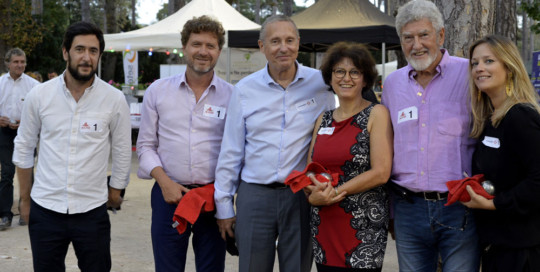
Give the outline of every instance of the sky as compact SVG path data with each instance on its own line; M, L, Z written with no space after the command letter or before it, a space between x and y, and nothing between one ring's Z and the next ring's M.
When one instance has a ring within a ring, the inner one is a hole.
M164 3L168 2L168 0L139 0L137 6L138 19L137 22L141 24L146 25L157 22L156 15L160 8L161 9ZM297 6L310 6L315 2L312 0L294 0Z

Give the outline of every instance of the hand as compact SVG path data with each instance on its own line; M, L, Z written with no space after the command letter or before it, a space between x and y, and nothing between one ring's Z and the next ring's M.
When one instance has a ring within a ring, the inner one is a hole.
M10 119L9 118L4 116L0 116L0 127L8 127L10 123Z
M19 128L20 122L18 121L15 122L17 123L12 123L10 122L8 126L9 126L10 129L17 130Z
M231 217L233 218L221 219L217 219L216 221L218 225L220 233L221 233L221 237L226 241L226 236L232 237L236 236L234 234L234 227L236 219L236 217Z
M480 195L475 193L471 186L467 185L466 189L472 199L468 202L460 202L464 205L469 208L480 209L490 210L494 210L496 209L492 199L488 199Z
M123 201L123 199L120 195L122 190L110 187L109 186L108 193L108 198L107 207L118 208L119 208Z
M20 198L19 209L20 213L20 217L26 222L28 223L29 222L30 204L30 199L25 199L27 200L21 199Z
M347 193L345 190L340 193L336 195L336 189L328 182L322 183L315 179L312 175L311 179L314 184L314 187L311 187L311 193L308 198L309 203L314 206L328 206L342 201Z
M186 193L190 191L190 190L179 184L170 180L172 181L163 186L160 185L161 187L163 197L166 203L173 204L178 204L182 197L182 192Z

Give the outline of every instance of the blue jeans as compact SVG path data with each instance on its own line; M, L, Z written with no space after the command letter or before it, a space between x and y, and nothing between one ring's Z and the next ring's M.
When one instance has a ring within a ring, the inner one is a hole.
M176 228L172 227L173 221L172 219L177 205L166 203L163 198L162 192L156 181L153 187L151 195L152 217L151 233L155 265L155 271L159 272L164 271L184 271L185 267L187 251L190 236L193 231L193 237L192 241L195 258L196 270L200 272L203 271L213 272L224 271L225 261L226 244L219 232L214 213L202 213L193 225L188 223L186 230L183 234L179 234Z
M410 271L419 272L435 272L440 254L444 271L454 272L479 271L480 251L474 218L472 212L467 208L459 203L448 206L444 206L446 199L436 201L423 199L419 197L411 196L412 203L394 194L394 224L399 267L402 272Z

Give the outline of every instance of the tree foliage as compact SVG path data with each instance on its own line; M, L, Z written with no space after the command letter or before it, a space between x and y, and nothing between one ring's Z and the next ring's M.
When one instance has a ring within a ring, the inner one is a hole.
M14 47L18 47L25 51L27 54L31 54L34 50L37 44L42 43L44 28L31 16L31 2L29 1L4 0L0 2L0 43L2 43L1 48L6 51ZM0 52L3 56L6 52Z
M522 10L526 12L528 16L536 21L540 21L540 2L538 1L533 1L533 3L529 3L522 1L521 6ZM530 26L531 30L531 31L536 32L534 33L540 34L540 23L536 23Z

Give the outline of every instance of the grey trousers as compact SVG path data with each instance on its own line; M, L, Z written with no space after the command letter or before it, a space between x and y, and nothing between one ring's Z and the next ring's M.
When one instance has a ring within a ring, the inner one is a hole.
M237 198L237 216L235 234L239 251L239 272L253 271L262 272L273 271L276 247L278 254L280 272L307 272L311 270L312 262L312 244L309 224L310 216L310 207L302 190L294 195L290 188L274 189L262 185L246 183L242 181L239 186Z

